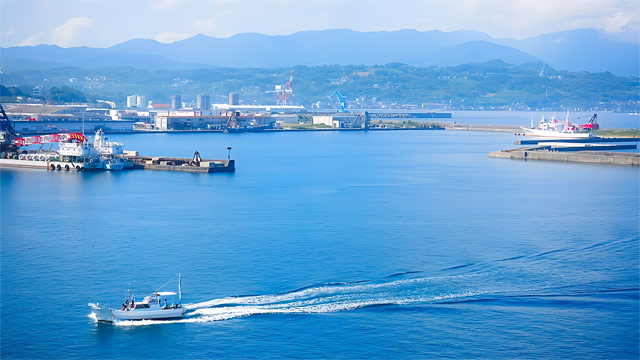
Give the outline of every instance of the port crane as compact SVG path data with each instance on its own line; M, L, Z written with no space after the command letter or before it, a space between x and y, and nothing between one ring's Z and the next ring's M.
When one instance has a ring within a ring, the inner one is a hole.
M17 146L13 144L13 140L17 135L4 109L0 103L0 151L13 151L17 150Z
M13 140L13 144L19 146L25 146L29 145L50 143L61 142L86 142L87 138L83 134L76 132L72 133L62 133L42 135L26 137L18 137Z
M593 114L587 123L586 122L583 126L584 129L597 130L599 129L599 125L597 119L597 114Z
M333 94L335 95L339 102L339 108L336 112L343 113L349 112L345 109L347 107L346 102L346 97L345 97L337 90L335 90Z
M276 102L277 105L292 105L293 93L292 84L293 80L293 76L294 70L291 70L289 80L284 86L278 85L275 86Z
M34 136L24 137L18 137L2 105L0 103L0 144L2 145L2 149L10 149L15 151L18 147L39 144L59 142L70 142L74 141L79 142L86 142L87 138L82 134L77 132L69 133L60 133Z
M8 133L16 137L16 133L12 126L6 113L4 109L0 103L0 110L1 114L0 123L0 131L3 131Z

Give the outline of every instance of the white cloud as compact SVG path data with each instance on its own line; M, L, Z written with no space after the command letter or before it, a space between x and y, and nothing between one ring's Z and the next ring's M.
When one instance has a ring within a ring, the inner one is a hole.
M42 32L28 37L19 44L22 46L44 44L55 44L64 47L84 45L94 37L86 31L94 23L91 19L84 17L77 17L75 18L70 18L61 25L56 27L51 32Z
M617 38L640 42L637 23L640 18L640 3L636 0L362 0L108 0L63 0L64 6L58 6L58 0L0 0L2 11L2 31L0 41L3 45L14 45L25 39L23 43L54 43L65 46L85 45L90 46L112 45L135 37L152 38L165 42L180 40L197 33L218 37L224 37L240 33L255 32L271 35L284 35L300 31L345 28L361 31L377 31L407 29L451 31L465 29L479 30L498 38L509 37L521 39L547 33L582 28L593 28L602 30ZM5 35L10 26L15 32L11 38ZM91 19L84 18L81 14L91 14ZM24 6L25 1L33 6Z
M194 34L188 33L165 32L158 34L154 39L162 43L170 43L185 39L194 36Z
M12 27L11 25L5 33L5 37L9 37L13 35L14 33L13 25Z
M67 46L78 45L79 40L84 37L84 29L90 27L93 22L91 19L84 17L69 18L64 24L55 28L52 33L52 43L65 47Z
M198 32L207 33L214 31L216 28L217 23L215 19L216 18L210 18L206 19L200 19L195 21L194 23L194 27Z
M20 46L32 46L36 45L41 44L43 43L43 39L46 33L42 32L41 33L34 35L28 37L20 43Z
M182 0L156 0L158 1L153 1L152 6L153 9L159 11L167 11L172 9L176 7L181 1Z

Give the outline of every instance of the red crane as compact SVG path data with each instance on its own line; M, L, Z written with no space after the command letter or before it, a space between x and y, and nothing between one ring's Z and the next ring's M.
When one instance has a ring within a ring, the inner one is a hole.
M86 142L87 138L83 134L76 132L72 133L63 133L43 135L26 137L21 137L13 139L13 143L18 146L24 146L36 144L52 143L57 142Z
M583 128L586 129L597 130L599 129L599 125L597 121L597 114L594 114L587 123L583 125Z
M293 95L292 83L294 70L291 70L289 80L282 89L279 85L276 88L277 101L276 101L277 105L288 105L292 101Z

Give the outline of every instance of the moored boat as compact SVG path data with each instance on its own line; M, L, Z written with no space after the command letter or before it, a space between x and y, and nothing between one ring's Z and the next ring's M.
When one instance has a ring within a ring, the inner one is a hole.
M595 114L590 118L589 122L583 125L571 123L568 118L569 117L568 112L565 121L560 121L555 118L555 116L550 119L543 117L535 128L532 120L531 128L522 127L525 136L563 138L586 138L595 137L593 130L599 130L599 125L597 122L597 114Z

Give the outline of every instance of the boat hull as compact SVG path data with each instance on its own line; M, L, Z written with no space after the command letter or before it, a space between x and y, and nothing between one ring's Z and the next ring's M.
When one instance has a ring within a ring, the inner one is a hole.
M121 162L106 161L104 164L104 168L107 170L117 171L120 170L124 169L124 164Z
M184 314L184 308L177 308L175 309L151 310L137 310L129 311L115 310L111 310L114 320L118 321L137 320L166 320L171 319L182 318Z
M588 138L595 136L591 133L578 133L562 132L542 130L532 129L523 129L525 133L525 136L537 137L560 138Z
M177 308L173 308L153 310L133 310L127 311L119 310L115 310L108 308L103 308L95 304L88 304L92 309L95 320L102 322L129 321L146 320L161 320L176 319L184 317L184 308L181 307Z

